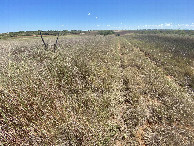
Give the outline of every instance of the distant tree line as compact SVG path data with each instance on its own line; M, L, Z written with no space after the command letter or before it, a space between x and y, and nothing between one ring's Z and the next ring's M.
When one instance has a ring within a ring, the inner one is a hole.
M118 36L130 33L141 34L172 34L183 35L187 35L194 36L194 30L179 30L161 29L146 29L142 30L123 30L118 32L120 33L117 33L113 30L99 30L101 31L95 30L90 30L86 31L78 30L64 30L60 31L54 30L42 31L44 30L32 31L24 31L14 32L4 33L0 34L0 39L5 38L13 37L24 36L39 36L41 31L42 33L42 35L52 35L57 36L59 34L61 36L69 34L78 35L80 34L95 35L97 34L106 36L107 35L116 34L114 35Z
M114 31L112 30L100 30L102 31L98 31L98 34L106 36L107 35L115 34L114 33Z
M64 30L60 31L54 30L42 31L44 30L39 30L37 31L26 31L12 32L4 33L0 34L0 38L10 37L25 36L36 36L40 35L40 31L42 34L43 35L52 35L57 36L59 34L60 36L70 34L79 34L84 33L87 31L77 30L70 30L72 31Z

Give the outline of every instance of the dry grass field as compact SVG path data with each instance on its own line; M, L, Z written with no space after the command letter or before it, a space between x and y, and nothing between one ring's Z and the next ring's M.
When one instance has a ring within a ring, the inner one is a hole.
M112 35L108 36L80 36L60 37L57 47L57 51L53 52L53 45L45 49L40 38L14 39L0 40L0 145L95 145L166 145L189 146L194 145L194 41L193 37L182 37L174 35L134 35L117 36ZM54 44L56 38L52 37L46 37L44 41L50 44Z

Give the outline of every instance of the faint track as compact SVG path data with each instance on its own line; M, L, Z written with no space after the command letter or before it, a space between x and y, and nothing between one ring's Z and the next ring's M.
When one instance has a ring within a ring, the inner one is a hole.
M115 146L121 146L126 145L125 141L124 140L124 133L127 128L127 125L125 123L123 118L122 118L125 112L127 107L125 103L125 102L122 101L120 105L119 103L116 108L116 113L117 111L115 118L114 116L113 122L120 126L119 133L116 137L114 143ZM123 69L122 65L123 67L122 62L123 62L122 59L122 54L120 40L118 40L118 45L117 43L118 48L118 52L120 57L120 65L119 65L120 67L121 77L122 75L121 79L123 80ZM122 80L122 82L123 86L124 84ZM123 95L122 96L123 98Z
M124 72L125 68L126 68L124 64L124 60L123 56L124 54L122 49L126 49L121 45L121 43L119 39L118 46L118 50L120 58L120 66L122 83L123 87L122 87L124 92L122 93L123 101L117 108L117 116L112 120L116 123L121 127L120 129L120 133L118 134L114 143L115 146L120 146L127 145L127 141L125 136L128 136L124 134L126 133L127 130L128 132L128 128L123 117L124 117L125 112L126 112L128 107L128 103L126 101L125 103L127 97L126 93L128 89L127 84L125 82L125 76L123 72ZM137 131L135 135L135 138L138 143L142 146L145 146L145 141L143 139L144 135L144 131L143 131L147 126L146 122L145 125L139 126Z

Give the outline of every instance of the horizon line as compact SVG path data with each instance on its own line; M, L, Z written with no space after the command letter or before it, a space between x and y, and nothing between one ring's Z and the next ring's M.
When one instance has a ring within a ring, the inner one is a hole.
M66 29L62 30L38 30L40 29L36 30L27 30L13 31L4 32L0 32L0 34L9 33L23 32L27 32L30 31L28 32L39 31L98 31L105 30L120 31L139 31L144 30L144 31L148 30L146 31L153 30L185 30L194 31L194 29L156 29L152 28L154 29L91 29L85 30L77 29L73 29L69 30L71 29L64 30Z

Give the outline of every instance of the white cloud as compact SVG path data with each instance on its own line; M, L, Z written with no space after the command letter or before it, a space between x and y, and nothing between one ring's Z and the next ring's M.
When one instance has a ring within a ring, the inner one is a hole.
M92 13L88 13L88 16L92 15L90 14Z
M157 26L162 27L165 26L163 25L165 24L161 24Z
M119 27L115 26L111 28L116 29L121 29L120 25Z
M152 29L163 29L165 27L173 26L172 23L167 23L163 24L154 24L150 25L146 24L147 25L138 26L138 28Z
M97 25L97 27L100 27L100 25Z
M107 27L110 27L112 25L107 25Z
M172 26L172 23L165 23L165 26L170 27L168 26Z
M169 23L165 23L163 24L157 24L147 25L149 24L144 25L140 25L136 28L140 29L138 28L145 29L170 29L168 28L177 29L193 29L194 27L194 23L186 24L177 24Z
M64 25L60 25L63 27L64 27Z
M192 24L179 24L175 25L175 27L184 28L190 29L188 28L193 27L194 27L194 23L190 23Z
M98 17L95 18L98 19Z

